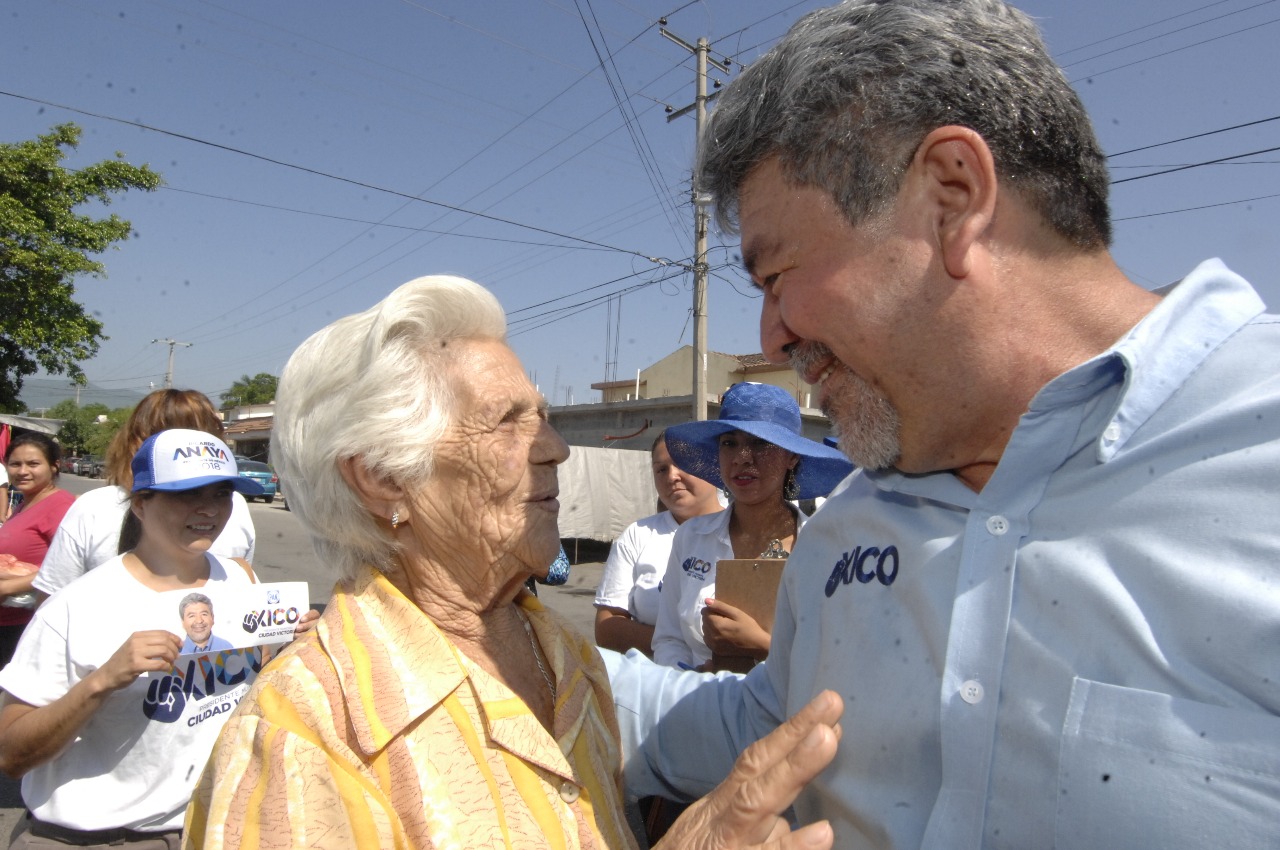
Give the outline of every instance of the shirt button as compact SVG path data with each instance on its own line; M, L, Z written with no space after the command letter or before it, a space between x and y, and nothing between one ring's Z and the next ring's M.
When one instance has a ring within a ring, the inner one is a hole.
M981 702L984 696L984 689L980 682L976 680L967 680L960 687L960 697L967 703L972 705Z
M1119 439L1121 432L1120 426L1116 423L1113 422L1107 426L1103 433L1104 440L1108 442L1114 442Z
M562 800L571 804L577 801L580 795L580 790L578 786L571 781L565 780L561 785L559 791Z
M1004 535L1009 529L1009 523L1007 519L1000 515L992 515L986 522L987 529L992 535L999 536Z

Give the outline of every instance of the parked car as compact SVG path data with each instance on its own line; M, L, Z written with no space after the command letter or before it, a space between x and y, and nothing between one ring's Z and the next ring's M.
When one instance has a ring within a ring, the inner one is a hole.
M258 461L237 458L237 464L240 475L256 481L263 489L263 495L259 497L245 496L246 500L251 501L255 498L260 498L265 502L270 503L274 502L278 487L278 477L268 464Z
M104 476L105 472L105 458L95 456L90 459L90 464L88 474L90 478L100 478Z
M74 467L79 458L75 456L63 456L59 462L59 472L75 474Z

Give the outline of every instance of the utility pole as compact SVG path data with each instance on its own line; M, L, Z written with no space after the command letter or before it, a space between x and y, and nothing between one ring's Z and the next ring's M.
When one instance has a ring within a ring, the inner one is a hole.
M176 341L171 339L153 339L151 343L165 343L169 345L168 365L164 384L165 388L172 388L173 384L172 381L174 361L174 351L176 346L192 347L193 343Z
M708 208L712 199L701 191L698 175L695 168L692 182L695 246L693 308L694 330L693 399L693 420L702 421L707 419L707 283L708 272L707 253ZM706 114L706 104L710 99L706 93L707 67L709 63L728 75L730 66L709 56L709 44L706 38L699 38L695 47L664 28L659 29L662 36L684 48L696 57L697 67L694 103L669 113L668 122L695 110L697 141L696 151L700 151Z

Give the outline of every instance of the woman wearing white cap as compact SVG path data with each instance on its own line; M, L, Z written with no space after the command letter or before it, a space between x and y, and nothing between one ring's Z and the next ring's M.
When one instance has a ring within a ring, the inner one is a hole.
M728 510L687 520L676 533L660 596L660 606L653 639L654 660L661 665L714 670L713 651L718 655L759 660L767 656L771 637L753 618L736 608L713 600L717 561L787 556L805 519L793 501L824 496L854 468L840 452L802 436L799 406L787 391L768 384L740 383L730 388L722 398L720 418L668 427L665 440L672 459L679 467L727 491L732 503Z
M165 629L136 631L138 612L148 610L161 592L229 584L247 584L256 580L246 567L208 552L230 517L233 492L260 496L259 484L239 476L233 454L220 439L203 432L175 428L149 437L134 457L131 508L136 538L130 549L54 594L37 612L19 644L12 663L0 672L0 769L11 776L22 776L22 795L30 813L24 830L10 847L123 845L156 848L177 847L186 805L228 711L247 690L261 664L261 653L251 650L188 658L175 666L183 640ZM122 537L132 536L128 522Z

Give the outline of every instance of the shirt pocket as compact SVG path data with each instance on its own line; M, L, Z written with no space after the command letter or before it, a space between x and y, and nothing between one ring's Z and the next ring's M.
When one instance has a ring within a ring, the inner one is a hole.
M1060 850L1115 848L1271 848L1280 845L1280 718L1266 713L1211 705L1158 693L1075 679L1062 737L1054 846Z

